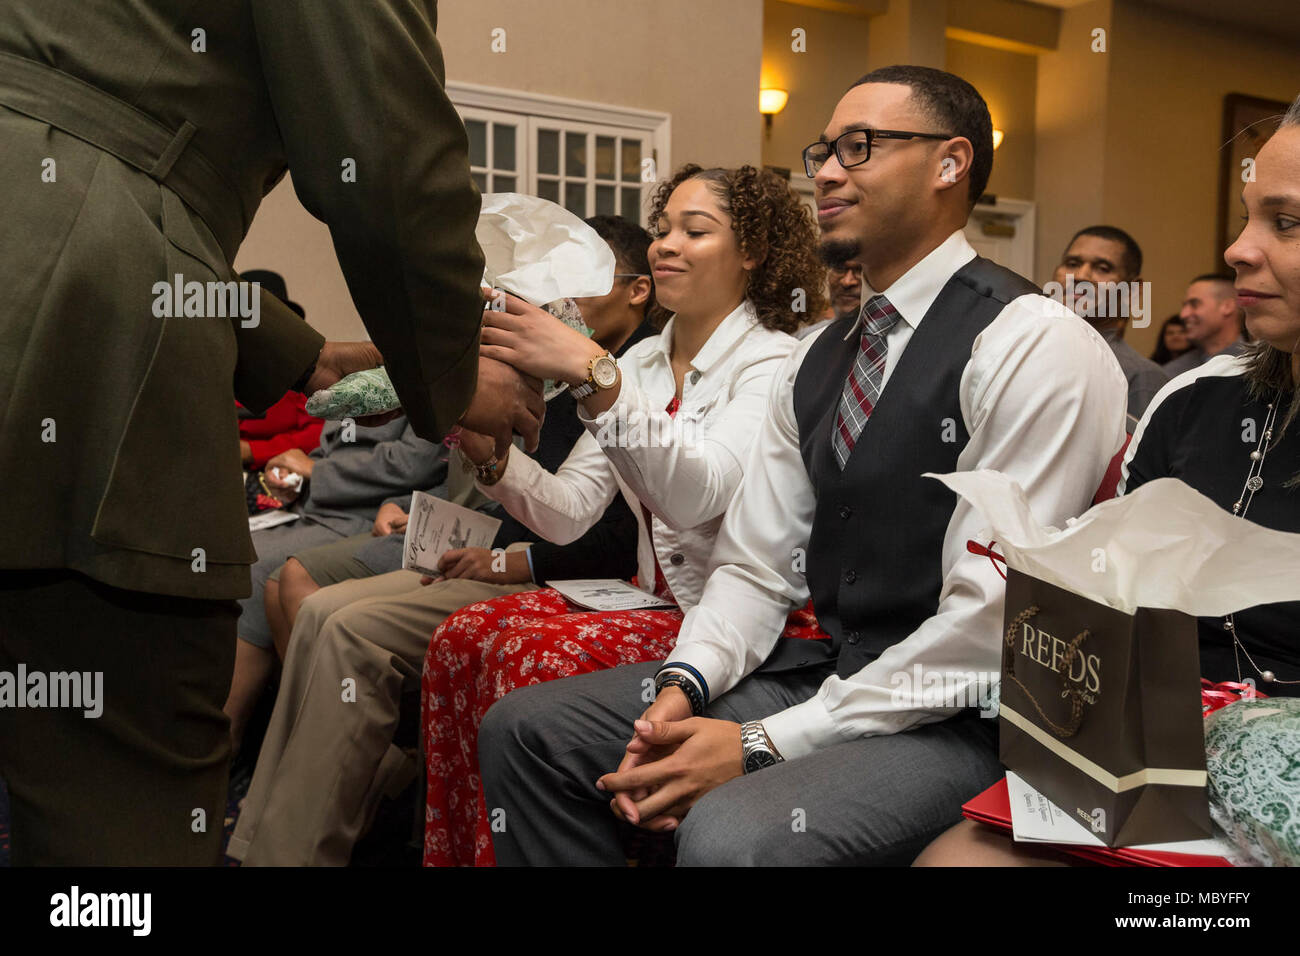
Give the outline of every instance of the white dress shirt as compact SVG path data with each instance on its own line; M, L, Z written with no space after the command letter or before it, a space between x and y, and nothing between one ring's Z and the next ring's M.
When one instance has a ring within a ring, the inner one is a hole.
M677 392L670 354L675 317L659 335L639 342L618 359L622 380L619 396L612 408L590 419L579 403L579 417L587 428L555 475L527 455L513 449L500 482L479 488L531 529L556 544L568 544L580 537L599 519L615 494L621 492L638 521L638 583L643 590L653 591L655 556L675 599L684 611L699 601L718 528L738 486L750 448L766 414L772 377L798 344L792 336L762 327L748 300L729 313L695 355L683 384L681 407L673 419L665 411ZM652 536L645 526L642 504L652 513Z
M1087 508L1125 434L1126 382L1103 338L1069 310L1045 296L1030 294L1014 299L975 340L960 381L960 409L970 440L958 458L957 470L995 469L1024 487L1032 512L1039 521L1058 526ZM790 609L806 602L810 594L797 555L807 547L817 498L801 456L793 400L793 384L814 337L803 341L774 377L768 413L753 448L746 475L720 531L703 597L686 617L669 660L690 664L702 674L714 699L736 685L770 655ZM947 675L999 673L1005 584L988 559L966 552L968 538L989 543L983 520L963 499L957 500L942 547L943 584L936 612L908 636L850 677L829 676L814 697L763 720L764 727L780 754L788 760L841 741L901 731L953 715L958 708L926 708L910 699L899 700L893 675L937 671ZM955 232L884 292L902 318L888 333L884 388L914 332L950 276L976 255L962 233ZM888 496L888 489L862 489L863 496ZM916 428L943 428L936 422L916 422ZM864 304L876 292L864 287Z

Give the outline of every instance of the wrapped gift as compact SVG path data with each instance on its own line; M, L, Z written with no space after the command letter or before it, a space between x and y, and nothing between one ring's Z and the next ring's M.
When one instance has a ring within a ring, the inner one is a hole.
M1210 814L1238 847L1254 861L1267 866L1300 866L1300 698L1273 698L1265 699L1243 699L1215 711L1205 721Z

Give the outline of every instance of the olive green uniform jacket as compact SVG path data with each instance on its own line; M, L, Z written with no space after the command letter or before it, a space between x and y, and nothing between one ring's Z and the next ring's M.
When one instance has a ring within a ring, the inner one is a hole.
M312 365L323 343L320 334L264 293L257 321L223 312L173 316L158 283L233 281L231 262L263 195L289 170L303 206L328 225L355 304L384 359L418 435L438 441L463 413L475 387L483 257L473 235L480 201L469 175L466 132L446 95L433 0L6 0L0 7L0 511L0 569L69 568L119 588L218 600L249 594L248 565L256 558L247 531L234 399L257 411L275 402Z

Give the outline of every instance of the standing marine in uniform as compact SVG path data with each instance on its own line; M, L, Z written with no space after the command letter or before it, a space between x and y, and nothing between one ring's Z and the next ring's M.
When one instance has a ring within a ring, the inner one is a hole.
M206 864L218 861L230 740L222 710L234 658L236 599L248 594L251 549L240 481L235 398L254 411L267 408L291 388L309 392L384 359L413 427L436 442L458 422L502 436L518 430L534 445L541 399L512 368L478 358L483 257L473 236L480 202L469 175L466 133L447 96L432 0L8 0L0 8L0 280L0 470L0 768L11 794L13 862L20 864ZM230 265L262 198L289 169L302 205L328 225L352 296L374 343L329 343L274 298L263 294L233 318L221 283L237 280ZM157 284L179 282L187 293L184 315L158 305ZM69 698L99 686L101 715ZM190 282L217 293L189 298Z

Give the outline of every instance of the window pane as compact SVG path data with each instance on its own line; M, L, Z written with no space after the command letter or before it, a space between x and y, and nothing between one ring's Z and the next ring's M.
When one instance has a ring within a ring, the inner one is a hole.
M615 137L597 137L595 162L596 172L596 179L613 180L617 178L615 171L617 150Z
M625 139L622 143L622 179L626 182L639 182L641 175L641 145L639 141Z
M641 188L625 187L621 189L622 209L621 215L630 221L640 224L642 220L641 201Z
M559 185L558 181L552 180L539 180L537 186L537 193L539 197L554 202L558 203L559 199Z
M616 197L617 187L610 185L598 185L595 188L596 215L616 215Z
M493 125L493 142L494 146L493 165L495 169L510 170L516 170L516 127L507 124L497 123Z
M516 192L516 177L497 174L493 175L494 192Z
M587 217L586 204L586 184L582 182L565 182L565 207L580 217Z
M477 187L481 193L487 192L487 178L486 174L477 172L472 173L472 177Z
M474 166L483 167L487 166L487 123L477 120L467 120L465 124L468 135L470 164Z
M538 147L537 168L539 173L555 175L560 174L559 163L559 135L557 131L543 129L538 131Z
M587 177L587 161L586 157L587 145L587 134L565 131L565 177Z

